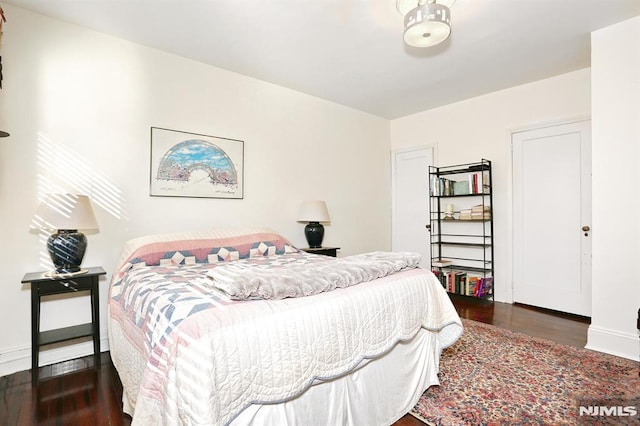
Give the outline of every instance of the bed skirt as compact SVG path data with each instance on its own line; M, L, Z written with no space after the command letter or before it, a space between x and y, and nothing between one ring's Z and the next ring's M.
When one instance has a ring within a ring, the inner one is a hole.
M437 352L437 334L421 328L419 333L411 340L398 343L386 354L380 357L362 362L356 370L333 380L317 382L295 399L277 404L251 405L233 420L231 424L235 426L246 425L374 425L386 426L395 422L411 410L428 387L439 383L437 377L439 356Z
M229 423L234 426L275 424L280 425L378 425L383 426L392 424L411 410L427 387L439 384L437 376L439 365L438 333L421 328L417 335L408 341L400 342L384 355L376 358L363 360L355 369L344 375L326 381L317 380L300 395L293 399L277 403L249 405ZM131 355L126 361L129 366L136 365L140 367L129 370L142 372L144 361L136 357L138 351L125 347L131 345L115 322L110 329L110 344L123 346L119 351ZM141 378L134 375L121 377L126 389L137 389ZM126 414L133 415L133 405L129 401L126 391L123 395L123 409Z

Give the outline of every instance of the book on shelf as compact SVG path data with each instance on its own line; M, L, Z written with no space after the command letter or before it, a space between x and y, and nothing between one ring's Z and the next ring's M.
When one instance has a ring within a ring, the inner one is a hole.
M472 209L461 209L459 212L459 217L458 215L459 220L471 220L472 218Z
M474 296L476 291L476 289L480 279L480 277L468 275L467 278L465 291L465 295L470 296Z
M493 294L493 277L484 277L475 275L459 270L444 271L435 269L433 272L447 292L463 295L477 297L484 297Z
M442 270L434 269L432 272L436 277L445 289L446 291L447 287L447 278L446 274Z
M453 192L454 195L466 195L470 193L469 183L466 181L454 181L454 185Z
M491 215L488 213L486 214L472 214L468 220L489 220L491 219Z
M460 289L460 281L463 275L467 275L463 272L459 271L450 271L446 273L447 279L447 291L453 293L459 293Z
M487 220L491 219L491 207L488 205L484 205L480 204L472 207L470 215L471 220Z
M430 187L431 195L436 196L469 195L467 194L485 194L489 193L490 186L484 182L482 176L477 173L469 175L469 179L460 181L434 176L431 177Z
M436 196L447 195L446 193L445 195L445 182L444 184L445 179L437 177L438 176L431 176L430 189L431 194L432 196Z
M466 287L467 274L462 272L459 273L455 275L455 292L459 294L464 294Z
M449 266L452 264L452 260L448 259L441 258L439 259L432 259L432 263L431 261L433 267L444 267Z
M466 273L462 271L454 270L442 273L444 274L444 280L441 280L446 291L452 293L462 294L461 292L465 288L466 284Z
M487 204L477 204L479 205L474 205L471 209L471 213L478 213L489 212L490 210L490 206Z
M481 277L474 293L475 297L483 297L492 294L493 288L493 277Z
M483 173L482 182L482 191L485 195L486 194L490 193L491 188L491 184L488 171L484 171Z
M488 171L484 171L482 172L476 172L468 174L468 178L469 194L489 194L491 185Z
M435 176L431 176L430 185L430 192L432 196L447 196L456 195L456 191L455 187L457 182L452 180L440 177Z

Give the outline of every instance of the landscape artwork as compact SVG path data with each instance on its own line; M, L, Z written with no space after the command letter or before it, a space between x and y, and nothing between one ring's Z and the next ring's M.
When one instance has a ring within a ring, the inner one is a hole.
M153 127L151 127L151 171L150 196L158 196L243 199L243 171L244 141Z

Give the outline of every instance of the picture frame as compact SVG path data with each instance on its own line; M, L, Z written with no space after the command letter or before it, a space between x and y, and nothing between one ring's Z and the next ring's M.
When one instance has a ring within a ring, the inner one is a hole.
M156 127L151 127L150 196L205 198L243 199L244 190L244 141L240 140Z

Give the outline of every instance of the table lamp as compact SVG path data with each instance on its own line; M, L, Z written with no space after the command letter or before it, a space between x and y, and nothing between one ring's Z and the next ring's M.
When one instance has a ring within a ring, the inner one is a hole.
M47 247L57 274L64 274L81 272L80 266L85 253L87 242L86 236L77 230L81 229L87 231L97 231L98 227L89 197L85 195L65 194L49 194L42 202L37 210L32 223L32 228L57 231L48 238Z
M308 200L303 202L300 208L297 221L300 222L309 222L305 227L305 236L310 248L320 248L324 234L324 226L319 222L330 222L330 219L325 201L315 200Z

